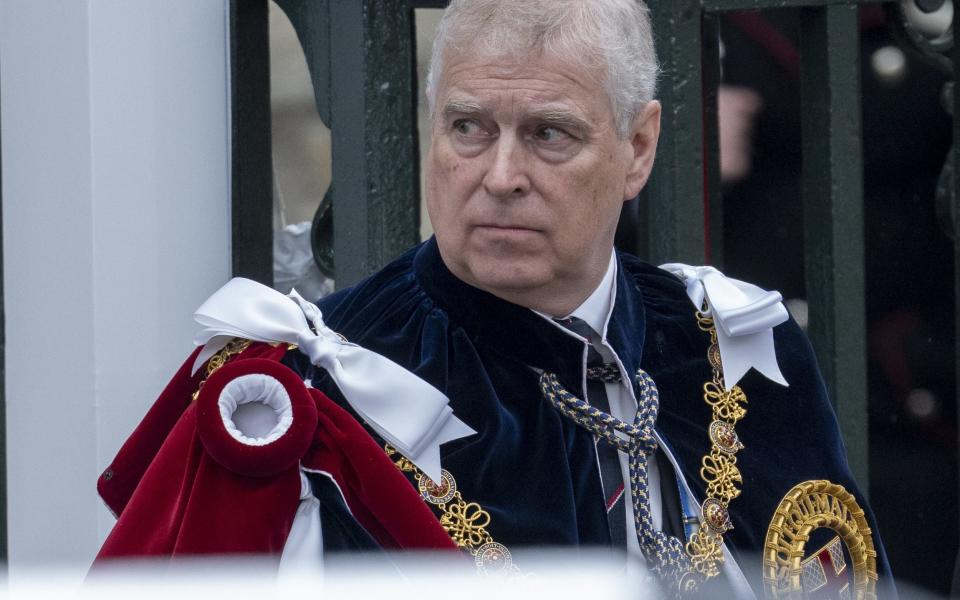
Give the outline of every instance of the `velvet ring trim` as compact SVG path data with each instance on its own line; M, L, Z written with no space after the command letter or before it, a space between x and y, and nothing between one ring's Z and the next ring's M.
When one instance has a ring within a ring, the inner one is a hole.
M243 476L262 477L274 475L297 465L312 443L318 420L316 405L300 377L286 366L271 360L252 358L228 363L211 375L201 388L197 398L197 429L200 438L210 456L224 467ZM257 402L273 413L275 425L263 435L251 436L242 432L233 419L238 406Z
M292 407L289 395L282 384L271 376L259 373L238 376L226 384L219 395L218 404L223 425L229 434L236 440L246 445L255 446L264 446L277 440L286 433L293 421ZM248 423L240 420L240 410L252 407L258 407L261 414Z

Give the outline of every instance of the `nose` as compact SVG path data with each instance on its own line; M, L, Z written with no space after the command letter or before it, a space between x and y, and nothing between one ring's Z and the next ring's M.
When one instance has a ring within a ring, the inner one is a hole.
M484 188L491 196L502 199L522 196L529 192L530 182L526 168L526 161L522 143L512 136L501 135L497 142L491 149L490 163L483 179Z

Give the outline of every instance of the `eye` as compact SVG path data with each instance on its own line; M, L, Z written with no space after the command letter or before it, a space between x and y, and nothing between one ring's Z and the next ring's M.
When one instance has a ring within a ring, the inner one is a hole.
M478 122L472 119L458 119L454 122L452 127L454 131L463 136L472 137L478 137L484 135L483 129Z
M565 131L557 127L551 126L541 126L536 129L533 136L540 141L549 144L555 144L564 142L569 140L573 137Z

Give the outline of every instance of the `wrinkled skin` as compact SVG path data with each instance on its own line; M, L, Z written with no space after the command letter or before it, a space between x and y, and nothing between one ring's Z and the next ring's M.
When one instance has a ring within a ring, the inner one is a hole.
M449 56L439 82L426 179L427 206L445 265L461 280L506 300L557 316L566 315L583 302L598 285L608 264L622 203L636 196L644 186L652 168L660 127L660 105L655 101L646 104L624 139L617 135L613 112L602 82L594 70L555 59L532 57L522 62L477 56L467 52Z

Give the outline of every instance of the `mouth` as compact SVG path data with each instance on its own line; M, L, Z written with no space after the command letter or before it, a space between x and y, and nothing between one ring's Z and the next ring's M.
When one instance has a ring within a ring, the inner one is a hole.
M515 234L534 233L539 233L542 231L536 228L517 224L489 223L482 223L475 225L476 229L493 233Z

